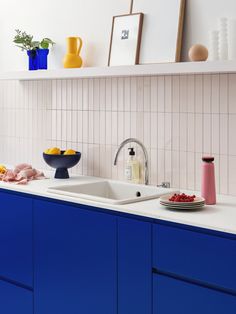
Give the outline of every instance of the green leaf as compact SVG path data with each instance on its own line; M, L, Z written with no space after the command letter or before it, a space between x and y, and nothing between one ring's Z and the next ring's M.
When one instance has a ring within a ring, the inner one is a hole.
M40 48L47 49L49 48L49 43L48 43L44 41L42 41L40 45L42 47Z
M24 43L24 41L22 39L18 38L16 39L14 39L13 42L19 44Z
M53 45L52 46L56 43L54 42L50 39L48 38L44 38L41 42L40 44L41 48L46 49L50 48L49 47L49 45Z

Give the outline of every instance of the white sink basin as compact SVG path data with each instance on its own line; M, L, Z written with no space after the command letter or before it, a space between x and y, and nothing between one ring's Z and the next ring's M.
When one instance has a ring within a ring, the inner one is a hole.
M158 198L163 195L172 193L178 191L171 189L159 188L152 186L138 185L112 181L108 180L105 181L90 183L72 185L68 185L53 187L48 188L48 192L79 198L85 199L97 202L107 203L117 205L126 204L148 200Z

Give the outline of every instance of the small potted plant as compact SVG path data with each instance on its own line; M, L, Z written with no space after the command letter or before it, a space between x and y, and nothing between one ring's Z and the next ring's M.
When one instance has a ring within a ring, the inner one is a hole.
M16 45L17 47L21 48L22 51L26 51L29 58L29 70L47 69L47 58L49 51L49 44L53 45L55 44L52 40L48 38L44 38L41 42L39 41L35 41L33 40L33 36L19 30L16 30L16 34L13 41Z

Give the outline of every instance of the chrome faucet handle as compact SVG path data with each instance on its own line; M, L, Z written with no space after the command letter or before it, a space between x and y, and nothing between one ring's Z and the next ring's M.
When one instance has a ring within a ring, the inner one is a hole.
M168 188L169 190L170 186L170 182L162 182L162 184L156 186L159 187L164 188Z

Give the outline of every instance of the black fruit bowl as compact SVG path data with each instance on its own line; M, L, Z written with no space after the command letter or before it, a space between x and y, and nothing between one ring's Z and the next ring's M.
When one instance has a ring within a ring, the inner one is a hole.
M55 178L60 179L65 179L69 178L69 176L68 169L73 167L79 162L81 157L81 153L80 152L76 152L76 154L72 155L63 155L64 151L61 151L61 155L48 154L44 153L43 154L44 161L51 167L54 168L56 168L55 177Z

